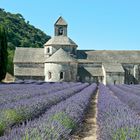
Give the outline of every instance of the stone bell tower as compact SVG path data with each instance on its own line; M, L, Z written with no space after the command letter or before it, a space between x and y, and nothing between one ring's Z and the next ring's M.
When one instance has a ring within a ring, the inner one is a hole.
M59 18L54 25L55 31L54 29L55 33L54 32L55 36L67 36L67 27L68 25L64 19L60 16Z

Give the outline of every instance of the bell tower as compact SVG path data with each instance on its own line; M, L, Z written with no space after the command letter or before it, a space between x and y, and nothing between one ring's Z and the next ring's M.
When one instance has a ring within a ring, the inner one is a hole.
M55 31L54 35L55 33L55 36L67 36L67 26L68 26L65 20L60 16L54 25Z

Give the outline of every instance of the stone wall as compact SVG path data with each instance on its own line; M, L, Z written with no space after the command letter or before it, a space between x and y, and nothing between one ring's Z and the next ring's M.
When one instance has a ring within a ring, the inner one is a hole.
M40 80L44 81L45 77L46 76L17 76L19 75L15 76L15 80Z
M18 76L24 76L22 77L27 76L28 77L29 76L30 77L35 76L39 76L43 77L44 75L44 65L39 63L38 64L34 63L17 63L15 64L14 65L14 73L15 77Z
M77 80L81 82L97 83L102 82L103 82L103 76L104 78L102 70L102 65L99 63L95 63L91 62L93 63L79 63L78 66L78 73Z
M136 84L140 83L140 64L123 64L123 67L125 71L125 77L124 82L125 80L125 84Z
M124 73L118 73L106 72L106 84L124 84Z
M77 69L77 68L76 64L72 64L72 65L69 63L45 63L45 73L44 71L45 75L45 81L52 82L60 82L65 81L67 82L72 81L76 81ZM60 77L60 73L63 72L63 76L64 75L62 79Z
M102 64L103 76L102 82L105 86L106 84L106 74L105 69Z
M61 48L65 51L70 54L76 55L76 47L73 46L73 47L69 45L59 45L55 46L54 47L52 46L45 46L44 49L44 54L48 57L52 55L54 53ZM50 50L50 52L48 52L48 47Z
M17 63L16 62L15 67L26 68L44 68L44 64L42 63Z

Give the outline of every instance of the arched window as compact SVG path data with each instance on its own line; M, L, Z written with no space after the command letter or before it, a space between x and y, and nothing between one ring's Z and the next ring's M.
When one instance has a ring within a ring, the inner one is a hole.
M64 72L60 72L60 79L64 79Z
M50 53L50 48L47 48L47 53Z
M48 79L51 79L52 77L52 73L50 72L48 72Z
M75 48L72 49L72 54L75 54Z
M58 31L58 35L63 35L63 28L61 27L59 27Z

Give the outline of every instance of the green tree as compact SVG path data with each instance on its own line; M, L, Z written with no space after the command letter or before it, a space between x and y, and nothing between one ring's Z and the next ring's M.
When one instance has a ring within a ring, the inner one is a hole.
M4 27L0 26L0 81L4 79L6 74L7 68L7 62L8 60L7 55L8 57L7 48L7 37L6 32Z
M46 35L44 32L37 28L36 28L27 21L27 23L23 16L19 13L15 14L9 13L11 12L6 12L4 9L0 8L0 25L2 25L5 27L7 34L8 53L8 61L7 72L10 72L10 74L13 74L13 63L14 51L16 47L28 47L39 48L43 48L44 43L46 43L50 38L50 36Z

